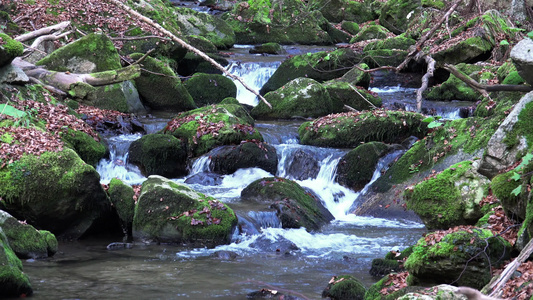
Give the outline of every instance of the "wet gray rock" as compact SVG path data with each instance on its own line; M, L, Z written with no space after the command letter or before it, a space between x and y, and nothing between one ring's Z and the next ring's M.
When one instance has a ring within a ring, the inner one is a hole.
M528 84L533 85L533 51L530 50L533 48L533 41L529 38L524 38L513 47L511 51L510 56L519 74Z
M298 150L293 154L293 159L290 163L288 167L288 175L297 180L303 180L311 178L316 178L320 170L319 164L313 155L302 150Z

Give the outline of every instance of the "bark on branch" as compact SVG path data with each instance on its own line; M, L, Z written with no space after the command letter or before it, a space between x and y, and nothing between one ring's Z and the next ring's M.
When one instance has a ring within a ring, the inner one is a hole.
M417 90L417 100L416 98L417 106L417 112L421 112L422 110L422 96L423 92L427 89L429 81L429 79L433 77L433 73L434 73L436 61L430 56L425 54L424 58L427 65L427 70L426 74L422 77L422 83L421 87Z
M15 38L14 39L20 42L24 42L38 37L43 35L47 35L51 34L55 32L62 31L66 28L71 25L70 21L65 21L58 24L51 26L50 26L33 31L19 36Z
M497 297L503 287L522 263L532 255L533 251L533 240L532 238L520 253L504 270L500 275L495 277L482 289L482 293L488 294L492 297Z
M75 73L50 71L41 67L34 65L17 58L11 63L14 65L22 69L27 76L43 84L57 89L65 93L69 93L73 88L75 86L84 83L93 86L99 86L112 84L134 79L140 76L140 67L137 63L124 68L113 70L88 74L79 74Z
M118 0L105 0L108 2L115 5L128 13L133 17L140 20L145 23L151 26L157 30L165 35L170 37L173 41L179 44L188 50L196 54L224 73L228 77L238 81L248 90L254 94L270 108L272 108L271 104L262 96L256 91L252 88L247 85L241 78L228 72L224 67L208 56L203 52L187 43L149 18L146 17L131 8Z
M421 39L417 41L413 48L408 54L403 62L397 67L396 72L399 72L406 67L411 60L421 50L423 45L440 27L450 15L454 12L457 7L463 0L456 0L452 5L448 11L438 21Z

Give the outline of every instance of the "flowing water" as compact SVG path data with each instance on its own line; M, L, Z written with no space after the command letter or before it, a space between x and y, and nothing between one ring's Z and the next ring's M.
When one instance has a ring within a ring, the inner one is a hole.
M120 241L120 237L102 237L60 244L60 251L54 257L43 260L28 260L24 262L24 270L31 279L34 290L34 299L234 299L245 299L247 293L267 288L309 299L321 299L321 293L333 275L351 274L358 278L368 287L377 280L368 274L372 259L382 257L392 249L402 249L416 242L426 230L422 224L404 220L393 220L356 216L349 212L364 199L365 190L356 193L337 184L335 178L337 162L349 150L321 148L299 145L297 131L300 122L262 122L255 125L267 141L277 149L279 162L277 175L256 168L242 169L230 175L216 176L211 185L189 184L192 188L228 203L238 215L240 231L236 231L230 244L211 249L201 248L190 248L174 245L146 245L136 242L131 249L106 250L108 243ZM240 191L256 179L275 175L296 180L300 185L313 191L336 219L317 232L308 232L304 229L283 229L274 213L267 208L244 204L240 200ZM141 135L122 135L108 138L111 152L110 158L101 161L97 168L104 184L117 177L130 184L141 184L146 178L140 174L138 169L127 162L127 148ZM247 47L235 48L235 60L229 69L245 78L250 83L260 88L283 59L282 55L272 61L270 57L245 55ZM413 103L413 89L381 86L372 88L383 97L386 105L400 101L407 107ZM303 177L291 167L297 153L307 155L318 168L315 173ZM190 177L209 173L209 156L202 156L194 162L187 177L172 179L183 184ZM148 132L155 132L163 127L168 118L144 118ZM373 180L378 178L386 166L403 152L396 151L383 158L378 165ZM238 98L241 103L256 105L258 100L252 95L240 91ZM457 118L458 107L448 110L439 108L437 113L448 118ZM219 258L214 255L220 251L231 251L238 256Z

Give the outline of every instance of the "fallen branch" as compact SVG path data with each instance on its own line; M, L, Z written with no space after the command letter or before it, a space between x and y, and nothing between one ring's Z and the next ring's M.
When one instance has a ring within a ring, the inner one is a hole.
M50 41L57 40L66 36L72 33L72 31L68 31L66 32L58 35L54 34L52 34L40 36L34 40L34 41L30 46L25 49L23 55L24 57L35 51L40 44L45 41Z
M88 74L81 74L66 72L60 72L50 71L42 67L36 66L20 59L19 57L12 61L12 64L22 69L27 76L47 86L49 90L57 89L65 93L69 93L73 87L82 83L94 86L99 86L112 84L134 79L140 76L140 67L137 63L120 69L94 73Z
M496 276L483 288L481 292L485 294L489 294L489 296L494 297L498 295L503 287L511 277L518 268L524 261L530 257L533 252L533 240L532 238L520 253L504 270L500 275Z
M35 38L43 35L47 35L51 34L55 32L62 31L70 25L70 21L65 21L55 25L42 28L25 34L19 36L15 38L14 39L20 42L24 42Z
M416 101L417 105L417 112L421 113L422 109L422 96L423 92L427 89L429 81L429 79L433 77L433 75L435 68L436 61L430 56L425 54L424 59L427 64L427 71L422 78L422 83L421 87L417 90L417 97Z
M485 97L489 97L488 92L501 91L510 91L529 92L533 90L532 86L524 85L484 85L477 82L461 72L452 65L448 64L444 64L443 68L467 84L474 89L481 93Z
M203 52L187 43L149 18L146 17L134 10L118 0L105 0L115 5L128 13L132 16L136 18L153 27L165 35L171 37L171 39L179 44L188 50L196 54L224 73L227 76L239 82L248 90L258 97L262 101L270 108L272 108L271 104L262 96L256 91L252 88L247 85L241 78L228 72L224 67L208 56Z
M437 23L419 40L417 42L413 47L413 48L406 57L404 61L397 67L396 72L398 72L405 68L412 58L421 50L424 43L439 29L443 22L445 22L448 17L454 12L458 5L463 1L457 0L452 5L445 15L441 17Z

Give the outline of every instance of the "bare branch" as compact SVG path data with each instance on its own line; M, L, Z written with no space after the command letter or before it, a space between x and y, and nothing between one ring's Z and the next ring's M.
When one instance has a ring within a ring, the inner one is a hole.
M50 26L33 31L19 36L15 38L14 39L20 42L24 42L35 38L40 36L45 35L51 34L58 31L62 31L66 28L71 24L70 21L65 21L58 24L51 26Z
M417 90L417 97L416 101L417 105L417 112L421 112L422 110L422 96L423 92L427 89L429 81L429 79L433 77L433 73L434 73L436 61L430 56L425 54L424 58L427 64L427 70L426 74L422 77L422 83L421 87Z

